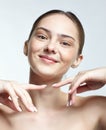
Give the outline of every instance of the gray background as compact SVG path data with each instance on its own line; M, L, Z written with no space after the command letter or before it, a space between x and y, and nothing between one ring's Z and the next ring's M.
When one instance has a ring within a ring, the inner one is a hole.
M97 67L102 66L106 66L106 1L104 0L37 0L0 0L0 79L13 80L15 80L21 83L27 83L28 81L29 67L27 60L27 59L23 54L23 48L24 42L27 38L31 29L33 23L38 16L43 13L51 9L62 9L67 11L68 10L73 12L78 16L82 23L84 27L86 35L86 39L84 49L83 51L84 59L80 66L76 69L72 70L68 70L70 71L64 76L67 77L72 76L76 74L80 71ZM90 95L94 94L99 95L105 95L106 89L106 87L103 88L95 91L84 93L80 95ZM67 91L66 86L65 88L64 86L63 91Z

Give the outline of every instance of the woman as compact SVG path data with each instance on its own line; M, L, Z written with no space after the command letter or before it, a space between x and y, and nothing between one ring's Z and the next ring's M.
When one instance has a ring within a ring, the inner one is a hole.
M17 129L34 130L42 130L40 129L47 130L63 130L65 129L70 130L75 130L79 129L80 130L87 129L91 130L98 129L102 129L100 128L106 129L106 116L105 112L106 106L106 98L102 97L88 97L84 98L76 96L75 95L76 90L79 85L75 86L73 90L72 94L74 98L74 103L70 101L69 97L70 106L72 103L73 105L68 107L67 104L68 95L60 91L58 87L66 84L71 84L72 80L68 78L68 81L61 82L63 75L67 72L70 67L77 67L83 59L82 50L84 42L84 31L82 26L79 20L74 14L70 12L66 12L59 10L51 10L38 18L35 22L31 31L30 35L28 39L25 43L24 49L24 53L28 58L30 66L30 72L29 83L31 84L26 85L20 84L10 81L6 81L2 80L0 89L1 91L1 100L0 98L1 103L8 106L14 110L12 111L4 106L1 106L0 125L2 129L11 129L19 130ZM76 78L74 78L73 83L74 84ZM22 111L21 113L15 111Z

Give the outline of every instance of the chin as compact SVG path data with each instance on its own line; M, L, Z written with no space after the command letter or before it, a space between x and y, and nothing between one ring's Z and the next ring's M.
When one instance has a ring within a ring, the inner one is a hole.
M58 77L62 77L63 75L62 71L59 70L59 69L47 67L41 66L34 68L33 71L35 74L35 75L44 79L46 78L47 80L47 78L49 79L53 78L52 79L54 78L55 80L57 78L58 80Z
M57 77L61 77L59 74L58 76L56 72L49 73L51 72L46 73L48 72L43 72L39 74L42 79L45 79L52 80L50 79L54 80L59 78Z

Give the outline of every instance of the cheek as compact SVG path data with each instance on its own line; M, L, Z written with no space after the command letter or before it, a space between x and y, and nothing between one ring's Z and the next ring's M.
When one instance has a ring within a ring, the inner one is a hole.
M77 57L77 54L76 50L71 50L73 51L63 51L62 56L61 54L62 60L65 64L66 64L70 66L72 63L73 65L73 63Z
M29 53L34 53L42 49L43 47L43 45L39 43L34 41L35 42L31 41L29 44Z

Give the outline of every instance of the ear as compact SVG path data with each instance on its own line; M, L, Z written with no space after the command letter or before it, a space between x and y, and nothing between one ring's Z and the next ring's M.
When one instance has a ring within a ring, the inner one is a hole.
M79 66L79 65L83 59L83 55L81 54L80 54L71 66L73 68L75 68Z
M23 51L25 55L26 57L28 53L28 41L25 41Z

